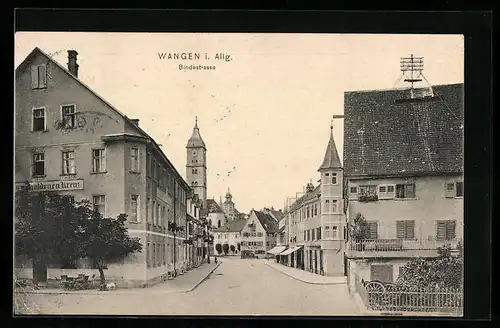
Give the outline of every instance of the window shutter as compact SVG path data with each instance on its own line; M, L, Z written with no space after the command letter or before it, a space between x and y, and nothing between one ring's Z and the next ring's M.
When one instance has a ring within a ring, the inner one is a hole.
M453 182L449 182L445 183L445 197L447 198L451 198L455 197L455 183Z
M377 239L378 235L378 227L377 222L370 222L369 225L369 239Z
M437 226L436 239L439 240L444 240L446 236L446 223L441 221L442 222L437 222Z
M43 88L46 87L46 75L47 77L46 65L40 65L39 67L38 65L39 73L39 87Z
M406 198L415 198L415 185L413 184L410 184L406 185Z
M400 239L406 238L406 234L405 223L404 221L398 221L396 222L397 234L397 238Z
M415 221L407 221L406 232L406 238L410 239L414 239L415 237Z
M456 226L456 222L454 221L448 221L446 225L446 239L449 240L453 239L456 237L455 235L456 229L455 231Z
M32 86L33 89L38 88L38 70L37 66L32 66L31 68Z

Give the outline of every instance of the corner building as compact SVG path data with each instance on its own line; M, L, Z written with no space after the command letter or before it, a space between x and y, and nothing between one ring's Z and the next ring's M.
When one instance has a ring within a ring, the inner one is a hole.
M305 194L301 196L285 210L285 214L288 219L289 229L288 227L289 248L277 255L281 263L315 273L328 276L342 276L346 274L344 261L345 254L346 222L343 207L343 171L333 136L333 127L331 127L330 137L323 161L318 170L321 178L319 186L314 186L311 181L307 186Z
M173 221L182 226L186 225L187 199L190 194L190 188L155 141L139 126L139 120L128 118L91 89L78 78L77 51L68 51L68 69L62 66L36 47L15 71L15 180L17 187L29 182L34 190L55 191L63 195L72 196L76 201L86 199L91 201L95 209L107 217L116 217L122 213L128 214L126 226L131 236L140 238L144 250L126 258L120 263L109 263L105 273L108 280L124 286L144 286L165 280L169 272L185 265L185 254L182 250L185 231L173 236L167 229L168 221ZM40 273L39 281L60 278L60 274L87 273L91 275L98 272L83 258L76 265L78 269L67 269L56 263L48 264L47 275ZM16 258L17 275L27 277L32 274L31 263Z

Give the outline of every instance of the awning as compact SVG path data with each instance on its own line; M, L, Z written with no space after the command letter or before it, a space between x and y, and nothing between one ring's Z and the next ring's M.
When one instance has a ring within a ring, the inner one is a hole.
M293 247L291 248L290 248L279 254L279 255L283 255L285 256L290 254L294 251L294 247Z
M282 252L286 249L286 246L277 246L267 251L267 253L274 254L272 255L277 255Z

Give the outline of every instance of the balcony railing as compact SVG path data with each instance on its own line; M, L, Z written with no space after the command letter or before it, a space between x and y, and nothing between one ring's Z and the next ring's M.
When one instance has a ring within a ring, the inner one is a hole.
M448 241L432 240L406 239L367 239L363 240L351 240L348 244L348 249L352 251L395 251L418 250L435 250L439 247L449 244L451 244L453 249L456 245L458 241L452 240Z

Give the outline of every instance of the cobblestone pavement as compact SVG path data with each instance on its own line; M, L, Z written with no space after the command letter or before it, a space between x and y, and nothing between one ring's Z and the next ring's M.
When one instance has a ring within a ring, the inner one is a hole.
M357 315L358 310L354 301L349 295L345 284L329 285L315 285L302 282L287 276L266 265L265 260L249 259L221 259L221 265L201 284L191 292L166 294L150 292L122 295L110 293L94 295L84 294L30 294L24 296L29 298L30 313L53 314L83 314L148 315L336 315Z

